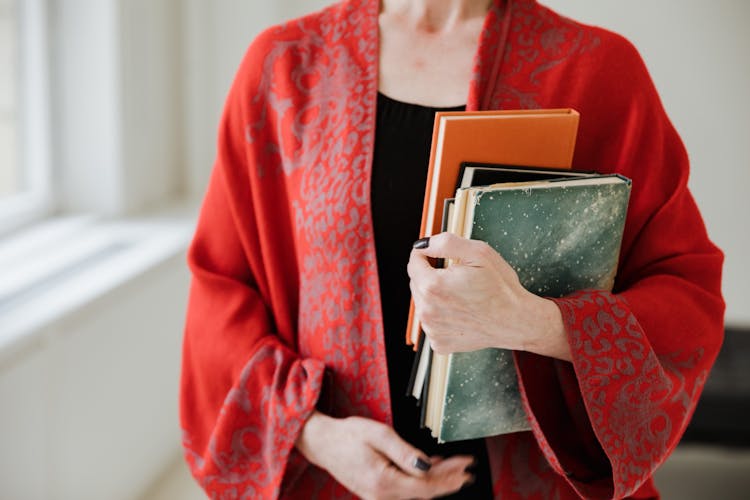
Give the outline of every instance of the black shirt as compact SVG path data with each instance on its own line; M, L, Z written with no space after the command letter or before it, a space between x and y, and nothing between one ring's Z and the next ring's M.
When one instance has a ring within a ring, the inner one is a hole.
M443 110L398 101L378 93L375 148L371 184L372 213L382 308L385 342L394 428L401 437L429 455L447 456L461 454L473 455L478 462L473 471L476 477L476 483L447 498L467 498L476 499L493 498L486 447L483 439L448 443L439 445L426 429L419 429L419 410L414 399L405 395L414 356L414 352L404 342L410 299L409 280L406 268L413 242L419 237L419 232L435 111ZM463 110L463 106L444 110Z

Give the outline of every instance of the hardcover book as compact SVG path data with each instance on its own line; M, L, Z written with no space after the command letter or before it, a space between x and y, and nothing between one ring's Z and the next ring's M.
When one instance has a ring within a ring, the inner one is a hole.
M466 162L461 162L457 184L457 188L485 185L508 182L523 182L545 180L569 177L589 177L597 174L591 171L568 170L553 168L532 167ZM424 335L420 335L417 341L417 352L412 369L410 380L407 389L407 395L411 395L418 400L421 400L422 386L426 379L426 369L430 346L424 343ZM441 231L448 231L448 222L454 206L455 198L445 199L442 219Z
M566 177L584 177L597 175L596 171L588 171L545 168L468 162L462 162L460 169L456 189L467 187L488 185L500 183L515 182L524 182L544 180Z
M571 109L541 109L537 110L464 111L436 113L434 125L420 232L422 238L439 232L441 223L440 217L444 200L454 196L461 162L475 162L566 169L570 168L576 140L579 118L578 112ZM406 338L407 344L416 344L419 336L419 326L414 319L413 302L410 309Z
M462 162L459 169L458 178L456 189L464 187L478 186L508 182L523 182L553 179L568 177L589 177L597 174L593 172L575 170L565 170L557 168L525 167L514 165L499 165L495 163L484 163ZM430 347L429 343L425 346L424 335L420 335L416 340L417 351L406 391L407 396L411 395L419 401L422 394L422 386L426 378L425 376ZM441 231L447 231L449 215L453 209L455 198L448 198L444 202Z
M515 269L523 286L539 296L558 297L586 288L611 290L615 277L631 186L630 180L618 175L596 175L591 177L490 185L458 189L451 230L465 237L486 241ZM501 349L484 349L478 351L446 355L432 354L428 383L425 423L440 442L477 438L530 429L521 401L512 352Z

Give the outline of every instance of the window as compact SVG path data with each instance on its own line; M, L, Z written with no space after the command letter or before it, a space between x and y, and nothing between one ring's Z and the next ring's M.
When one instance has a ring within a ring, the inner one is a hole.
M49 213L53 206L50 187L49 140L49 111L47 91L47 33L44 0L0 0L0 96L0 235Z
M5 198L19 192L21 188L18 160L18 126L18 77L18 19L15 2L11 0L0 0L0 67L5 68L0 74L0 197Z

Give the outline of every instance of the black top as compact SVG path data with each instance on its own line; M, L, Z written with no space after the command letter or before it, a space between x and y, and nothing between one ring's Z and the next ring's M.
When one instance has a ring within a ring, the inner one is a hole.
M454 108L438 109L398 101L378 93L376 132L371 188L372 212L379 281L380 285L385 342L394 428L401 437L429 455L447 456L461 454L473 455L478 463L474 468L476 479L474 484L449 497L478 499L493 498L487 453L483 439L438 444L427 429L420 429L419 409L414 399L405 395L415 353L404 343L410 299L409 280L406 269L412 245L419 236L419 232L435 112L441 110L464 110L463 106Z

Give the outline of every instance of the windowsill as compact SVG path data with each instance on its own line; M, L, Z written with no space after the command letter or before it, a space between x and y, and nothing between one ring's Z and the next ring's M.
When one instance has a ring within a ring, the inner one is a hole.
M48 219L20 233L0 241L0 321L0 367L16 359L20 353L41 343L48 334L54 334L54 324L149 271L174 259L182 259L193 232L197 203L182 201L142 215L119 219L104 219L86 215L59 217Z

